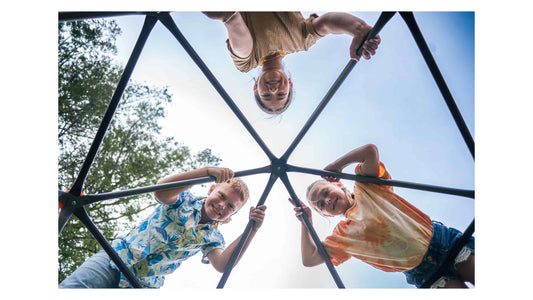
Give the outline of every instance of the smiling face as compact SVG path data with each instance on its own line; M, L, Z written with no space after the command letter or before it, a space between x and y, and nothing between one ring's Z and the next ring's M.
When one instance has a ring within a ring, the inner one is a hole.
M346 191L336 184L323 180L325 181L319 181L312 185L308 193L308 199L311 206L318 212L326 216L331 216L344 215L345 213L353 204L351 200L351 196Z
M292 83L282 71L276 70L268 70L263 72L262 72L258 80L257 80L255 89L260 102L260 106L262 106L268 110L275 113L284 110L288 103L290 95L290 91Z
M244 205L244 201L239 192L227 183L222 183L217 185L209 194L202 207L202 219L209 222L214 221L222 222L226 220L234 214Z

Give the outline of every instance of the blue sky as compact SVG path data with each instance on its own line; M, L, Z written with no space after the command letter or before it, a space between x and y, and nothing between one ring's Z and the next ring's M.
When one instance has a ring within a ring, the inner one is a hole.
M354 148L369 143L377 144L380 156L394 179L465 189L474 189L474 162L416 45L401 17L397 13L380 33L382 41L375 57L359 62L310 129L288 160L290 164L319 169ZM258 72L241 73L235 69L225 45L227 35L223 25L197 12L175 12L171 15L182 32L275 155L279 157L284 153L332 84L349 61L348 50L352 38L344 35L330 35L320 40L308 51L288 55L284 59L285 67L294 82L295 96L292 106L280 117L271 118L260 111L252 98L252 83ZM162 24L157 24L150 36L132 77L135 81L168 86L175 98L163 123L166 133L197 150L208 147L223 159L222 165L237 171L269 165L269 160L179 44ZM288 194L281 182L277 182L267 201L267 216L260 232L239 264L232 273L225 287L290 288L325 288L336 287L324 264L311 269L302 267L299 252L300 225L287 201ZM426 12L415 14L418 24L475 140L474 99L474 12ZM396 188L398 193L434 219L461 230L465 229L474 217L474 200L467 198ZM346 286L353 288L410 288L402 274L385 273L353 259L336 269ZM208 266L201 266L197 258L190 259L174 274L168 277L164 288L201 287L215 287L221 277ZM143 16L117 18L124 32L118 43L120 60L127 60L142 26ZM256 175L243 178L251 188L251 205L257 202L267 181L267 175ZM301 199L305 198L305 187L319 177L289 172L289 179ZM246 212L221 229L229 243L242 232L246 223ZM327 220L314 214L315 228L323 240L329 234L339 219ZM380 12L352 13L373 26ZM202 282L197 282L192 274L203 277ZM345 181L345 185L352 188L353 182ZM353 173L353 166L344 171ZM302 12L306 18L312 12ZM197 193L206 193L200 188Z
M457 23L422 24L423 15L417 14L417 20L476 142L475 184L476 190L476 236L477 286L467 297L486 294L508 298L510 290L518 294L530 285L527 273L532 264L514 252L523 249L532 201L526 192L530 182L527 172L531 167L531 96L532 43L529 37L530 19L524 1L491 2L454 0L436 2L404 0L400 3L395 1L305 3L277 1L262 4L261 9L336 11L414 10L423 11L475 11L475 121L472 84L458 78L472 71L472 51L461 48L472 41L467 32L466 42L457 43L459 35L450 33ZM77 10L175 10L228 9L228 2L129 1L126 8L123 2L97 1L87 2L65 1L12 3L9 12L1 19L3 36L14 43L2 48L5 87L1 122L3 140L10 146L3 147L2 163L9 187L0 218L7 247L1 247L4 257L31 258L6 260L4 265L10 276L6 288L18 293L49 293L59 298L95 298L92 292L57 291L57 210L55 203L57 180L57 95L57 12ZM395 17L382 32L383 40L377 56L370 61L358 64L291 157L290 163L320 168L354 146L372 141L380 147L382 158L395 179L467 188L474 185L473 162L437 92L422 89L430 77L411 40L391 31L396 28L405 33L405 26ZM262 229L243 259L233 272L226 287L246 286L242 289L213 290L221 276L194 257L168 279L165 295L174 295L181 285L206 288L184 290L195 296L223 298L284 296L319 298L337 296L373 297L378 296L427 298L425 291L364 289L337 291L328 273L322 267L304 269L299 260L299 226L286 199L288 195L278 182L267 201L268 214ZM347 61L348 39L328 36L306 53L292 55L285 60L297 90L294 104L281 119L270 120L261 115L251 100L250 81L258 73L240 74L234 69L224 47L225 33L220 24L191 13L178 23L193 45L270 147L278 155L283 153ZM178 108L169 115L168 122L178 124L185 115L203 116L195 133L169 127L166 131L196 149L210 147L224 159L224 164L238 170L267 164L268 160L172 37L156 28L163 36L152 35L152 41L169 45L147 47L133 77L160 85L180 84L174 92ZM471 219L475 207L467 199L441 196L437 194L396 189L399 193L434 218L462 230ZM393 287L405 285L403 277L377 272L354 261L338 270L346 286L353 287L381 284ZM121 49L128 55L140 29L140 21L132 21L133 29L124 33ZM246 221L243 213L223 229L228 241L243 231ZM266 177L246 178L256 199L266 183ZM314 218L320 237L325 237L336 222ZM300 196L312 176L294 176L290 177ZM231 0L231 6L257 10L257 3ZM221 132L237 136L230 147L219 137ZM164 54L170 58L142 63L143 59ZM276 288L309 286L321 288L309 290ZM450 294L432 293L430 297L448 299ZM147 294L121 291L121 297ZM378 16L371 13L366 20L370 25ZM194 36L192 27L196 23L202 31ZM28 237L36 247L28 247ZM39 288L28 289L28 282ZM384 108L396 109L387 113ZM419 125L409 121L414 118Z

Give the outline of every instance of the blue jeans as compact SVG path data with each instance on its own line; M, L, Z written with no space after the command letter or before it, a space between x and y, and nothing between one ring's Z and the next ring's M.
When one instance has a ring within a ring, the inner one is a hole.
M61 288L119 288L120 272L110 267L110 263L111 259L104 250L101 250L87 260L69 276L60 283L58 287Z
M447 257L448 253L456 242L463 234L457 229L445 227L442 223L433 221L433 234L427 251L422 261L418 266L411 270L404 272L408 283L413 284L418 288L437 270ZM445 272L442 276L449 279L456 279L460 277L454 263ZM464 246L470 249L473 254L475 241L474 237L470 237L469 242Z

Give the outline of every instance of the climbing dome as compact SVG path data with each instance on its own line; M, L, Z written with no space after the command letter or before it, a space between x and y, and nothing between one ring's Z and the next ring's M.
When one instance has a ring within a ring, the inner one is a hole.
M444 206L453 211L454 203L463 202L473 207L474 189L449 187L435 180L435 184L421 183L417 180L397 180L393 178L416 178L426 173L439 174L439 165L470 164L471 173L456 175L473 183L474 140L432 52L440 51L440 46L426 42L412 12L386 12L378 13L374 24L365 19L373 28L367 39L379 34L383 39L377 54L369 62L348 60L348 42L342 53L337 54L338 49L327 49L332 57L342 57L344 62L338 75L338 60L330 60L331 69L314 69L312 62L329 58L312 57L313 47L307 52L291 54L294 60L308 61L312 86L326 89L322 95L305 93L306 83L299 83L298 70L293 70L296 94L292 105L279 122L294 121L298 130L294 131L276 126L277 120L270 120L279 134L270 140L282 140L279 154L272 150L271 145L254 127L237 104L221 84L225 79L210 70L208 63L219 65L218 61L208 59L204 61L190 43L196 37L183 34L178 27L179 19L167 12L60 12L59 22L92 18L136 16L145 20L127 64L85 160L75 181L68 192L58 191L61 210L59 216L59 235L72 214L77 216L125 275L134 288L142 287L117 255L92 221L84 206L102 201L186 186L212 182L215 178L209 177L118 191L103 191L97 194L82 195L84 182L120 100L146 45L149 45L152 31L155 26L165 29L168 36L176 40L211 85L240 125L236 129L235 124L221 124L214 132L220 133L226 130L247 132L250 145L234 140L236 153L258 149L256 156L262 155L267 163L242 170L234 169L236 178L265 174L267 179L256 206L275 201L287 202L284 208L288 213L282 216L294 215L286 198L291 197L299 207L306 190L295 190L295 176L303 173L307 184L325 175L341 178L348 187L355 181L378 183L401 189L400 195L431 216L435 215L414 199L423 197L425 202L446 201L434 195L446 195L453 199ZM392 181L350 174L325 171L320 168L346 152L365 143L376 143L380 149L381 159L392 171ZM397 68L404 68L404 72L420 70L418 75L429 80L434 90L426 92L427 81L409 78L392 78L393 70L387 70L385 60L379 69L382 74L374 79L364 75L367 68L377 68L380 54L394 52L390 57L402 62ZM396 122L409 124L414 129L434 126L432 136L442 137L440 144L434 147L462 155L461 161L447 161L445 154L425 152L419 145L432 140L417 131L412 134L399 132ZM404 175L397 170L414 163L413 158L396 156L373 140L382 138L399 147L414 147L415 158L428 166ZM343 280L329 259L320 241L322 237L305 217L304 222L325 261L332 282L339 288L346 288ZM424 286L429 286L452 261L454 257L474 232L473 209L463 229L463 236L454 246L449 258ZM244 237L232 256L217 286L222 289L228 280L244 243L253 225L251 220L242 231ZM431 108L442 106L449 116L442 120L432 116L433 112L422 111L426 101L434 101L436 91L442 100ZM387 26L401 26L410 33L412 40L398 41L387 35ZM363 138L353 141L344 141L336 153L327 153L319 148L334 144L346 138L345 130ZM283 229L277 233L284 236L289 231L295 232L296 239L290 247L299 247L299 222L292 216L294 227ZM409 112L402 116L383 113L379 105L396 105ZM281 184L289 195L283 199L268 197L276 183ZM400 85L411 90L409 94L393 93L394 98L384 92ZM329 114L326 120L320 119L336 101L343 109L335 115ZM268 210L262 229L270 222L284 222L272 211ZM467 146L457 149L447 149L449 138L455 142L459 139ZM300 157L291 161L297 151L311 153L312 161L306 161ZM406 51L415 51L420 60L413 62L404 57ZM326 47L330 40L343 37L327 37L320 40L315 47ZM381 104L364 102L371 94L379 95ZM252 102L250 81L250 93L243 95L242 103ZM339 119L349 119L353 127L344 127ZM184 131L194 132L196 125L179 127ZM473 104L473 93L467 95L467 102ZM174 47L164 51L175 51L177 56L183 54ZM378 83L369 91L367 81ZM259 232L250 248L262 238ZM435 121L424 123L423 114ZM356 91L343 89L345 85L356 87ZM333 81L326 81L333 72L337 72ZM223 44L225 38L221 37L215 43ZM252 191L263 187L249 185ZM364 117L369 118L363 123L356 123ZM282 270L285 264L281 262L277 267ZM233 68L223 72L239 72ZM361 72L354 72L359 63ZM204 58L210 51L202 50ZM263 249L265 258L270 252ZM306 119L295 119L296 114ZM273 240L271 247L278 247ZM454 85L461 84L452 79ZM312 135L312 141L305 139ZM209 99L214 102L221 99ZM222 53L229 58L229 53ZM185 99L192 102L196 99Z

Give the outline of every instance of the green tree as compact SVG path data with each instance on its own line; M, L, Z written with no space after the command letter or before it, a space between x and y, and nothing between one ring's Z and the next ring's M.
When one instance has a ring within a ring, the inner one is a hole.
M58 189L68 190L75 180L81 167L122 73L123 68L114 62L116 36L122 31L113 20L95 20L58 23ZM88 194L133 188L155 184L162 177L175 172L181 172L207 165L219 165L220 159L212 154L210 148L193 154L189 148L175 141L173 137L162 136L159 121L166 115L165 105L173 99L165 87L155 87L129 82L84 184L83 193ZM109 241L132 228L157 204L149 193L125 198L104 201L89 205L86 209L96 225ZM66 225L58 239L59 253L58 277L60 282L101 247L78 219L73 216Z

